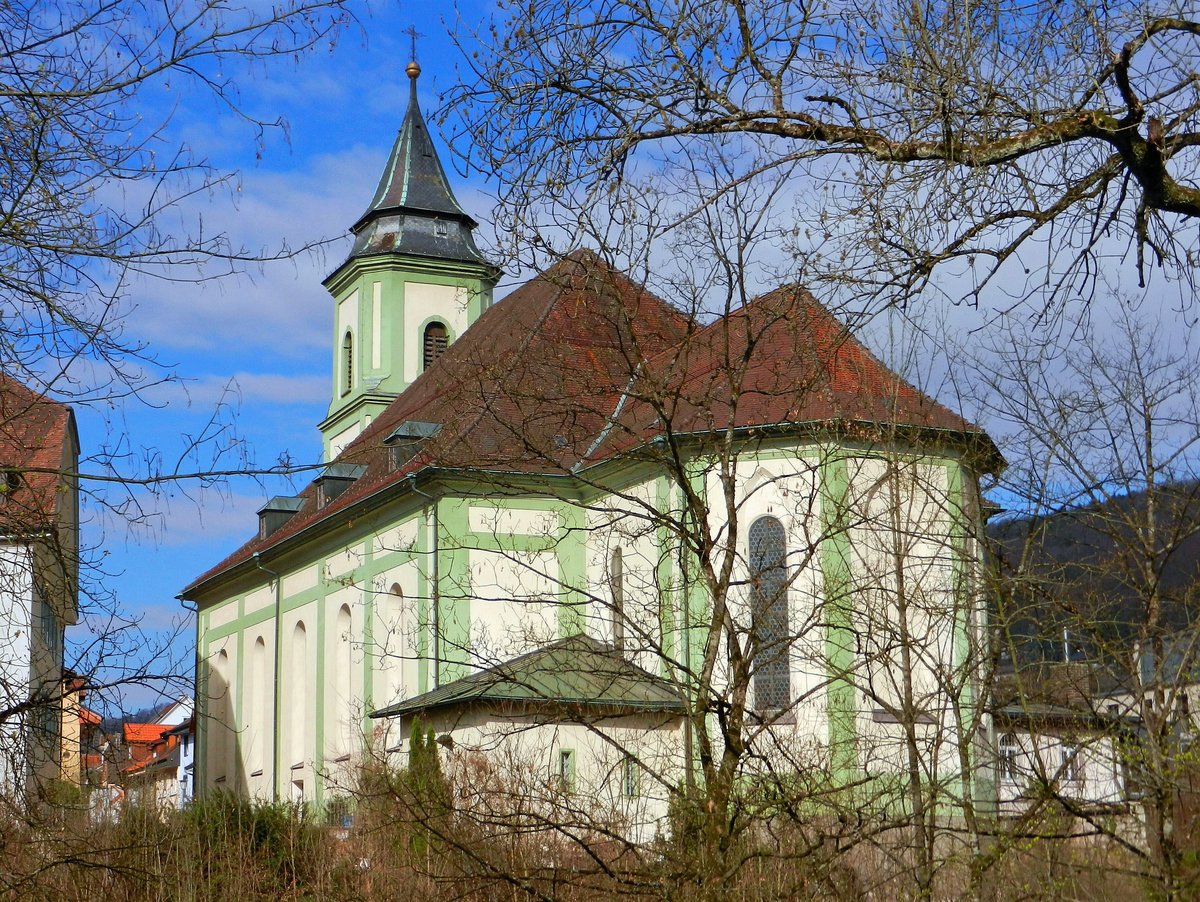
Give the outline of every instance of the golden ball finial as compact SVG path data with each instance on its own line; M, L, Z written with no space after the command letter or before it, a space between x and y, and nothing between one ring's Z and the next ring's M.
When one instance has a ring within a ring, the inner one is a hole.
M418 63L414 60L407 65L405 70L406 74L412 79L416 79L421 73L421 69Z

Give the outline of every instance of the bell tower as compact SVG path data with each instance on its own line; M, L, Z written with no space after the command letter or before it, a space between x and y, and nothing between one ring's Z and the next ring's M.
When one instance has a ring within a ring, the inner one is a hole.
M348 258L322 282L334 299L333 388L329 412L320 426L327 460L331 460L492 304L492 291L501 272L478 251L472 233L478 224L457 204L417 101L417 83L421 70L415 60L406 67L410 88L409 106L370 206L351 228L355 240Z

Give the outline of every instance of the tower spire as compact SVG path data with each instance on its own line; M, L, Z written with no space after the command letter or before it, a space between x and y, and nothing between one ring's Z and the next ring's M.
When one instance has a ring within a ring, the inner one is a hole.
M474 263L486 262L475 245L472 233L477 224L457 202L439 158L420 108L417 89L421 68L415 57L417 31L409 29L415 58L404 69L411 83L408 108L374 196L366 211L352 227L355 239L350 258L387 253L403 253Z

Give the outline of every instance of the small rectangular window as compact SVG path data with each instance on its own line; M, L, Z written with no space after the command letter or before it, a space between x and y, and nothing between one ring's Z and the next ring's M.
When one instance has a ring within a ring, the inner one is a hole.
M1073 783L1079 783L1083 781L1084 774L1083 769L1083 763L1079 747L1071 743L1064 743L1061 747L1061 778L1065 781Z
M573 749L560 749L558 757L558 766L556 776L559 787L563 792L572 792L574 788L575 766L575 753Z
M627 799L632 799L638 797L638 772L636 760L631 756L626 756L623 762L622 773L622 796Z

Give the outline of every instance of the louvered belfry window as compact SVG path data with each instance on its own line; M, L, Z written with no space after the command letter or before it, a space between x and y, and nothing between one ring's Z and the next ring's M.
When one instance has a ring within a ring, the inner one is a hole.
M788 583L786 537L782 523L774 517L766 516L754 521L749 530L749 564L751 591L751 649L753 657L753 688L756 708L761 711L778 711L786 708L791 704L789 657L789 618L787 596Z
M434 322L427 325L424 332L423 357L423 369L428 369L446 350L448 342L448 334L446 326L441 323Z

